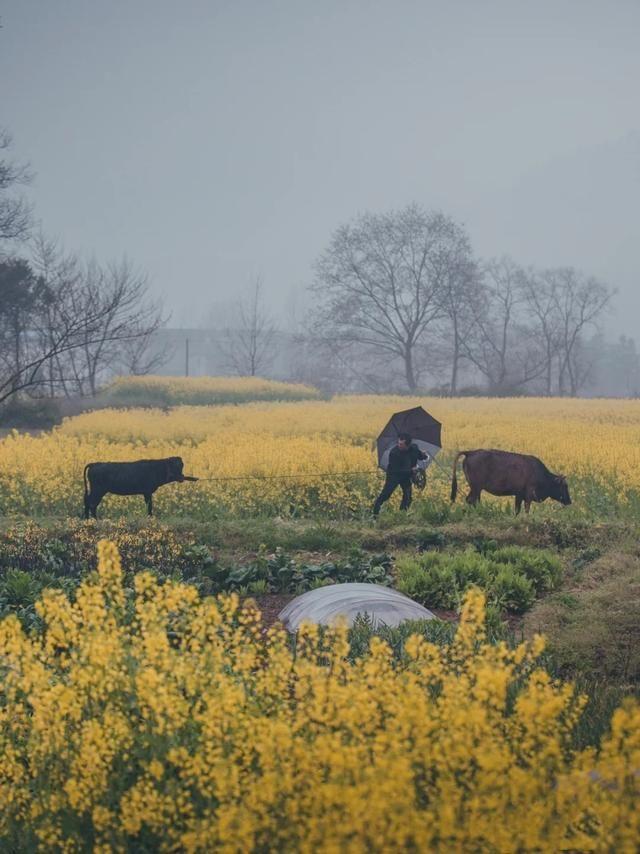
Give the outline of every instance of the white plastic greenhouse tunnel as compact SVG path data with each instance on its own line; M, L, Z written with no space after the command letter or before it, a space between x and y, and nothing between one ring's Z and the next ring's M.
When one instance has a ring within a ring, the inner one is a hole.
M342 619L351 627L358 614L366 615L376 625L396 626L407 620L428 620L436 618L434 614L399 591L384 586L366 583L346 583L326 586L309 591L292 600L279 614L279 619L290 632L295 633L302 622L308 622L325 625L331 625Z

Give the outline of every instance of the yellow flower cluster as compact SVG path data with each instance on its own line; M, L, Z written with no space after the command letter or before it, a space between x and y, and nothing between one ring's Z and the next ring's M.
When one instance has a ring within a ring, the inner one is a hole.
M447 467L431 466L426 497L446 499L449 491L451 458L456 450L491 447L536 454L554 471L566 474L575 498L591 486L624 496L640 490L640 401L536 399L450 399L420 400L392 397L362 396L290 403L254 403L241 406L178 407L167 412L159 410L94 411L68 420L59 428L38 438L14 433L0 443L0 509L6 514L76 514L82 506L82 471L87 462L182 455L186 472L204 478L198 483L165 487L156 494L158 513L207 516L219 509L247 512L287 512L293 510L355 508L368 503L379 485L373 440L392 412L420 403L442 422L444 451L438 461ZM140 499L106 498L103 513L143 512ZM314 478L314 473L370 472L355 478Z
M150 375L119 377L105 389L106 396L120 401L148 399L152 401L158 400L167 405L185 404L212 405L223 403L242 403L258 400L298 400L319 398L320 394L317 389L301 384L268 380L257 377L171 377Z
M170 582L160 586L148 572L137 575L133 600L125 594L117 549L111 542L100 542L98 574L82 583L72 603L60 591L47 591L38 607L45 626L41 635L26 635L12 616L0 624L0 846L3 850L244 852L249 851L547 850L636 851L640 832L640 709L631 703L615 711L611 732L597 750L573 751L569 738L583 705L570 686L555 682L535 662L545 644L539 637L512 650L485 641L483 597L475 590L468 595L454 642L441 648L416 635L407 641L405 659L396 661L386 643L375 637L365 658L350 661L346 628L322 632L310 625L300 631L294 651L282 629L261 633L259 616L250 603L240 607L234 596L202 601L190 586Z

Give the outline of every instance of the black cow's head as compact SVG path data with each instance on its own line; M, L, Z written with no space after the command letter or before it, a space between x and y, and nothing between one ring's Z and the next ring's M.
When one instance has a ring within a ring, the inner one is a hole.
M184 480L183 469L183 461L181 457L171 457L166 459L167 467L167 482L181 482Z
M551 491L550 493L551 497L563 504L565 506L572 504L566 477L563 475L552 475L552 482Z

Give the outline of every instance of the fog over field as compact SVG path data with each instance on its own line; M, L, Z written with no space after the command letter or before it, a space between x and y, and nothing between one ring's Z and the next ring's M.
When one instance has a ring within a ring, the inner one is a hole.
M44 851L497 851L640 851L640 291L640 0L89 0L8 0L0 5L0 809L0 853Z
M525 264L570 264L602 277L621 292L610 328L633 335L639 298L640 250L635 236L640 218L640 115L638 111L640 7L636 2L504 2L404 3L187 2L179 6L162 0L97 4L71 0L59 5L25 0L5 5L0 43L3 123L11 129L17 151L32 162L38 175L32 190L43 225L68 243L107 258L125 252L150 273L154 288L165 297L176 325L196 325L214 302L222 302L259 272L278 311L308 284L311 264L338 225L360 212L393 209L413 201L441 209L466 224L477 252L484 256L509 253Z
M139 348L109 372L248 373L309 382L331 391L425 389L632 396L640 393L640 359L634 342L640 301L640 252L636 235L640 220L639 5L635 2L452 2L231 2L191 0L178 7L163 0L90 4L75 0L55 5L23 0L4 9L0 33L1 125L10 134L9 157L31 166L34 180L23 190L33 205L34 225L85 264L91 258L103 265L88 278L116 281L108 265L126 256L130 263L117 274L139 285L137 306L145 295L158 301L153 321L127 320L146 335L148 360ZM425 215L441 210L449 226L461 228L483 285L464 297L474 318L483 305L486 325L459 331L450 309L418 324L413 340L388 343L362 314L355 329L342 323L353 309L326 289L336 270L318 279L316 265L346 223L373 235L368 215L399 217L413 205ZM486 262L508 256L518 313L496 365L487 366L487 347L495 351L500 325L500 293L487 294ZM257 321L263 321L261 351L238 357L237 331ZM311 330L330 355L292 353L290 343ZM582 317L574 290L596 282L595 308ZM95 371L78 389L92 394L109 373ZM571 279L571 333L561 317ZM164 338L150 333L157 325L168 327ZM536 274L524 287L523 274L534 269ZM552 316L556 330L542 330Z

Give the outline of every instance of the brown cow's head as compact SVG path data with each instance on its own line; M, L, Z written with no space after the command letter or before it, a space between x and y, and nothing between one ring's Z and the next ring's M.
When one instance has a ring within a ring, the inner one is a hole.
M566 478L564 475L553 475L553 488L551 493L551 497L563 504L565 507L572 503Z
M167 482L181 482L184 480L183 469L183 461L181 457L171 457L166 459L167 465Z

